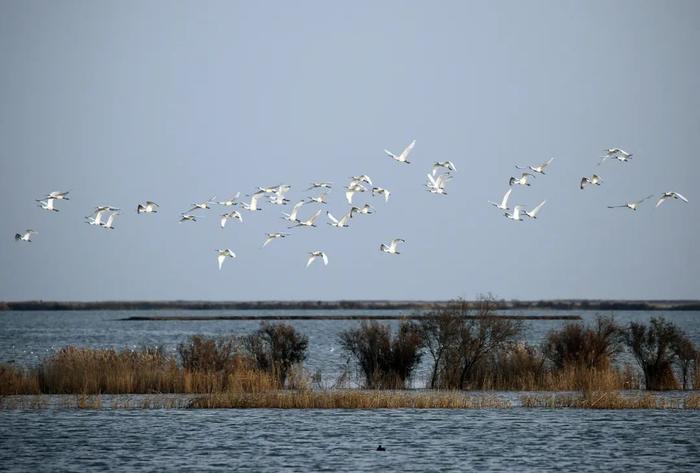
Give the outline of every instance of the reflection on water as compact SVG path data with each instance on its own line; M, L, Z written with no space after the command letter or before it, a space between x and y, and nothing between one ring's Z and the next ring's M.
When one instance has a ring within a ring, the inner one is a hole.
M518 408L502 410L377 410L373 411L315 410L191 410L0 411L0 465L11 471L77 471L113 469L120 471L186 470L195 471L485 471L700 471L700 411L599 411L527 409ZM380 443L386 447L385 453L374 450Z

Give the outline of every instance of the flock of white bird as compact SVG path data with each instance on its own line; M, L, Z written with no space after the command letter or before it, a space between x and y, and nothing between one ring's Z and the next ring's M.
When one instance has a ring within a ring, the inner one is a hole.
M264 200L273 205L287 205L290 201L285 195L292 189L291 185L281 184L276 186L258 187L253 194L247 195L248 201L239 200L240 192L226 200L218 201L213 196L204 202L193 203L190 209L180 214L179 223L197 222L198 212L210 210L214 204L228 210L220 216L219 225L224 228L229 220L243 221L241 210L252 212L261 211ZM348 210L338 219L327 210L328 225L338 228L347 228L355 215L368 215L374 213L373 207L368 203L353 205L353 199L356 195L368 192L373 197L383 197L387 203L391 193L387 188L375 186L367 174L351 177L345 189L345 197L349 206ZM546 200L529 210L522 205L515 205L511 211L508 202L515 186L531 186L530 179L545 174L545 170L555 158L551 158L542 164L525 166L515 165L517 170L524 170L519 177L510 177L509 188L500 202L488 202L503 212L509 220L523 221L525 217L536 219ZM320 194L297 201L289 213L282 213L282 218L288 222L288 229L299 228L314 228L322 212L320 208L305 218L298 216L305 205L325 205L327 196L333 187L331 182L312 182L306 191L317 190ZM447 195L446 186L456 171L455 164L448 160L435 162L427 176L426 190L434 194ZM116 217L120 215L120 209L107 205L101 205L94 208L93 212L85 218L85 223L113 231ZM41 209L58 213L57 201L69 200L68 193L55 191L38 200ZM631 160L632 154L618 148L605 149L598 166L609 159L625 163ZM415 139L398 155L385 150L389 157L401 164L410 164L409 157L416 144ZM382 252L398 256L398 245L406 240L396 237L387 244L381 243L378 249ZM329 258L323 250L308 251L307 268L318 259L328 266ZM158 213L159 205L151 200L137 205L136 214ZM227 258L236 258L236 254L229 248L215 250L220 271ZM662 192L655 207L670 199L676 199L688 203L687 199L680 192ZM581 190L590 185L600 186L603 181L597 174L582 178L579 185ZM607 208L627 208L636 211L643 202L653 197L653 194L640 200L609 206ZM264 247L274 240L286 238L292 234L283 232L265 233ZM15 235L15 241L32 242L31 237L39 232L30 229Z
M535 175L526 171L522 173L520 177L509 177L509 188L499 203L490 201L488 202L498 209L505 211L504 215L508 218L515 221L524 221L523 216L536 219L537 215L545 204L545 199L531 210L527 210L523 205L515 205L511 213L507 202L511 196L514 185L530 186L529 178L535 178L536 174L545 175L545 170L555 158L551 158L544 163L537 165L530 165L525 167L515 164L516 169L532 171ZM633 155L619 148L610 148L602 151L606 153L599 161L598 166L610 159L625 163L630 161ZM687 203L688 199L678 192L670 191L661 194L656 204L657 208L665 201L669 199L676 199ZM590 177L586 176L581 178L579 185L581 190L590 185L600 186L603 181L599 175L594 174ZM640 200L628 202L620 205L611 205L607 208L627 208L636 211L643 202L652 198L655 194L651 194Z

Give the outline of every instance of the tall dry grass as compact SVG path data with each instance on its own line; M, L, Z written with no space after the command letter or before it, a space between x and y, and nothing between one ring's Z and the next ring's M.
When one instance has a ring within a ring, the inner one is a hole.
M511 408L510 402L493 396L470 396L458 391L441 392L437 391L424 392L376 390L332 390L328 391L271 391L260 393L218 393L193 399L190 408L268 408L291 409L394 409L399 408L436 409Z
M700 409L700 396L692 395L681 398L669 398L648 393L640 395L627 396L617 392L599 391L592 391L577 395L563 395L559 394L551 395L521 396L521 406L528 408L566 408L589 409Z
M41 392L38 380L31 372L25 369L6 364L0 364L0 396L27 394L40 394Z
M233 356L226 365L226 369L216 371L208 369L192 370L179 366L175 357L165 354L162 350L151 348L118 351L110 349L98 349L67 347L44 359L36 369L26 370L0 364L0 395L43 394L77 394L81 395L112 394L187 393L195 394L233 391L246 392L256 392L280 389L275 373L256 369L253 362L239 355ZM302 386L302 374L295 374L294 379L297 384Z

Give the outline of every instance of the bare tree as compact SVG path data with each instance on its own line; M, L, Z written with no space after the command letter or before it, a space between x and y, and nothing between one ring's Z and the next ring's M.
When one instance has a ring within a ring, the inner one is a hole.
M692 368L696 362L698 356L698 352L693 343L685 334L679 333L673 345L673 351L675 355L677 364L681 374L682 388L684 390L688 389L689 383L689 376Z
M595 328L587 327L580 323L570 323L558 330L553 330L549 332L543 344L542 350L546 358L553 364L555 369L563 369L567 367L581 367L589 369L602 369L607 368L623 348L623 330L615 323L613 318L598 316Z
M258 330L244 338L244 343L247 351L255 360L258 369L273 373L277 377L280 387L284 386L291 367L305 360L308 346L308 338L304 335L297 332L293 326L285 324L271 324L263 322Z
M365 380L366 387L373 389L388 389L404 388L408 380L419 363L422 355L422 334L419 326L412 322L402 321L396 336L392 338L389 325L384 325L372 321L362 323L359 328L346 330L339 334L339 342L341 347L356 363Z
M469 308L466 301L461 299L451 302L446 306L437 308L427 315L421 322L423 334L424 345L433 362L429 387L434 390L437 386L440 371L445 369L444 363L446 356L450 351L454 351L458 345L461 331L467 316Z
M678 386L673 373L672 366L675 354L673 350L679 335L679 330L675 325L661 317L653 317L648 325L632 321L625 335L626 342L644 374L646 389L653 390L674 389Z

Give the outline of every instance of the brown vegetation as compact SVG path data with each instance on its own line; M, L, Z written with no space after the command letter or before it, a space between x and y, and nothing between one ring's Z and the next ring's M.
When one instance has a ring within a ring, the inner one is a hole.
M398 408L435 409L501 408L507 408L511 406L508 401L492 396L468 396L461 392L437 392L354 390L332 390L328 391L277 391L253 394L247 393L222 393L199 397L192 401L191 408L271 408L294 409L379 409L383 408L394 409Z
M390 327L373 321L362 323L358 329L349 329L340 333L339 342L342 348L356 363L362 375L365 387L372 389L401 389L406 387L406 383L421 360L422 332L414 322L402 321L396 335L392 337Z

